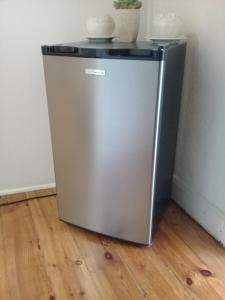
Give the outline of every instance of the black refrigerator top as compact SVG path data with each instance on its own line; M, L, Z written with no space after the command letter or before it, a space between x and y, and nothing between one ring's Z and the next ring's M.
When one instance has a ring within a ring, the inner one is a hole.
M170 47L175 47L179 44L184 42L182 41L174 42L157 45L149 42L125 43L118 42L106 43L92 43L88 42L78 42L61 44L51 45L46 45L42 46L42 55L61 56L79 57L98 58L117 59L121 59L152 60L159 61L163 59L163 54L165 50Z

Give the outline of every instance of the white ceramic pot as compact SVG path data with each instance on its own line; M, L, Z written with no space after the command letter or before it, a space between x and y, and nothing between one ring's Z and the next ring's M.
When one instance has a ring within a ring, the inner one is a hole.
M184 35L183 21L182 21L181 17L176 15L175 13L171 13L167 14L160 14L155 16L153 23L153 31L152 35L155 37L162 38L174 38L179 37Z
M135 42L137 39L140 23L140 9L117 9L116 12L116 34L118 38L118 41L123 42Z
M111 16L107 15L103 16L97 17L92 17L87 20L86 27L89 35L92 36L98 37L105 36L103 37L112 36L113 33L115 28L115 24L114 20Z

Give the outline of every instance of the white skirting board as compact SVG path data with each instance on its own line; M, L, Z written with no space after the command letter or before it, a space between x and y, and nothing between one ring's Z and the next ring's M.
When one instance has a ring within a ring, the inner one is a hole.
M180 206L208 232L217 240L225 247L225 214L222 212L215 206L211 203L202 195L198 192L193 190L184 182L176 176L174 176L173 183L173 190L172 197L176 202Z
M30 192L38 190L40 190L54 188L56 187L56 184L54 183L48 183L50 184L36 185L37 186L24 187L12 189L4 190L0 191L0 196L4 196L9 195L21 193Z

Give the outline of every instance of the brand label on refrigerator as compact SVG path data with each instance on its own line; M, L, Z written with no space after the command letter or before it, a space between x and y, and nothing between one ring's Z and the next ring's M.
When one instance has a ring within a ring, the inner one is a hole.
M104 76L106 75L106 71L105 70L93 69L85 69L85 74L90 75L100 76Z

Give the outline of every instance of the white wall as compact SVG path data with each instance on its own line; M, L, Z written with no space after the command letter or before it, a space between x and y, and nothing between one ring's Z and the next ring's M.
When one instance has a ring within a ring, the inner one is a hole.
M225 245L225 55L225 42L224 38L225 22L225 0L201 0L197 1L193 0L159 0L155 0L154 13L174 11L183 16L189 33L189 45L187 59L183 100L179 136L174 183L174 199L213 235Z
M66 42L80 40L85 34L85 20L90 16L114 12L111 0L26 0L0 0L0 195L20 191L46 187L54 185L54 175L47 109L42 61L40 45L44 44ZM146 6L144 6L142 19L141 36L143 36L146 13Z

